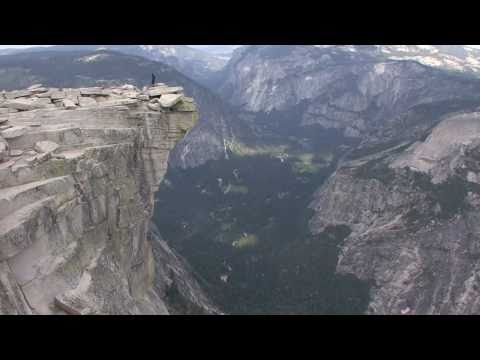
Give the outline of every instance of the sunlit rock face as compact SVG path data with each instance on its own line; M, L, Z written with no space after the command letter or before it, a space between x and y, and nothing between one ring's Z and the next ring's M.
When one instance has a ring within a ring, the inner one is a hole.
M243 47L237 50L223 71L217 86L217 93L233 105L243 110L256 113L268 113L285 112L298 109L297 114L290 118L289 125L300 127L320 126L326 129L340 130L347 137L365 142L382 142L415 136L432 126L433 115L437 112L455 111L467 107L466 102L478 94L480 84L476 78L434 67L414 59L386 56L378 48L334 46L285 46L264 45ZM444 59L447 55L439 52L438 56Z
M0 166L0 314L169 314L174 307L167 292L175 283L175 274L183 270L183 281L191 285L189 297L185 302L199 312L210 313L216 311L184 269L182 264L164 243L157 244L158 239L150 235L149 224L154 205L154 195L165 173L170 150L196 123L198 116L194 100L184 96L181 88L159 84L154 88L141 90L131 85L107 88L55 89L33 86L26 90L3 93L0 97L0 140L2 154ZM175 97L175 101L161 101L167 95L167 99ZM176 301L185 293L181 291Z

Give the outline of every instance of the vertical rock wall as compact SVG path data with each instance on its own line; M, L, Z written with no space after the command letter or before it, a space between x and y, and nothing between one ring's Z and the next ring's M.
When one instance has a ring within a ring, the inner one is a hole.
M156 274L156 264L149 235L149 225L154 205L154 195L166 171L169 152L195 123L198 116L194 101L183 96L181 88L171 88L159 83L156 87L141 91L128 85L121 88L47 89L37 85L26 90L4 93L0 99L0 134L2 143L0 165L0 314L168 314L170 307L163 292L171 281L165 274ZM204 313L217 312L195 284L197 304ZM166 261L175 262L173 268L180 266L169 256ZM160 264L165 269L170 264Z

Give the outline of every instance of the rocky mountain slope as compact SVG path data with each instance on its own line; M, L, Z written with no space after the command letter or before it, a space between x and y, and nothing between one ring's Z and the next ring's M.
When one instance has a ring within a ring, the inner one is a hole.
M470 279L474 262L469 260L467 244L475 233L472 226L457 240L439 229L429 234L402 227L403 222L430 229L430 221L445 225L444 212L458 214L472 186L463 184L466 178L475 179L475 172L463 174L461 182L444 177L462 164L455 149L449 147L448 135L457 125L449 125L432 148L429 138L445 120L475 114L480 106L480 81L474 77L424 65L417 61L388 59L370 51L353 51L347 48L303 46L251 46L238 49L225 69L223 81L218 88L219 94L245 112L240 116L253 135L226 143L226 158L183 172L169 171L158 195L159 215L156 221L173 246L186 257L223 297L216 300L231 313L422 313L475 312L475 292L460 289L464 280ZM466 145L476 133L474 125L467 125L455 141ZM458 242L458 247L445 256L437 254L437 245L444 248ZM411 164L411 171L401 170L403 164ZM160 210L166 207L173 209L168 215ZM417 243L425 237L425 247ZM417 279L420 269L428 269ZM454 276L447 269L454 267ZM207 176L216 173L216 179ZM454 231L462 232L460 225Z
M205 84L209 77L214 73L222 69L226 63L227 59L218 56L209 52L183 45L57 45L59 46L41 47L35 47L23 49L5 49L0 51L0 55L6 55L26 53L50 51L61 52L70 52L75 51L92 52L102 50L113 51L136 56L140 56L153 61L157 61L171 66L178 71L201 84Z
M311 206L315 211L310 226L314 233L321 233L328 226L346 226L352 231L342 244L337 269L338 273L353 274L359 279L373 283L368 313L377 314L476 314L480 312L479 301L479 272L478 265L479 231L478 226L479 194L478 169L480 134L480 116L477 111L445 116L426 137L410 144L388 149L376 154L343 163L317 193Z
M198 115L193 99L183 96L181 87L159 85L142 91L132 85L118 87L52 88L35 85L27 89L1 93L0 101L0 314L163 314L183 312L218 313L206 297L185 264L149 226L154 204L154 195L166 171L169 152L197 121Z
M223 81L218 91L224 99L245 110L253 113L251 127L258 130L260 139L266 132L258 127L260 117L276 118L272 115L291 113L289 127L306 128L317 125L325 129L335 129L343 132L344 136L367 143L384 142L401 138L405 139L414 137L434 124L430 112L446 112L477 105L479 84L476 80L429 67L414 61L380 59L370 53L349 51L342 47L282 46L252 46L239 49L225 69ZM282 132L281 128L273 124L263 124L273 132Z
M466 45L381 45L369 46L356 45L346 48L351 51L367 52L393 60L413 60L428 66L478 76L480 73L480 49Z
M156 273L165 274L177 285L160 296L171 314L211 309L207 298L212 297L227 313L376 313L412 314L435 313L478 313L477 297L476 240L478 111L480 107L480 81L472 76L475 50L455 47L387 46L247 46L236 49L227 67L209 80L223 101L168 66L133 56L104 51L90 53L22 54L0 57L0 80L16 89L18 80L27 77L29 84L40 80L51 86L118 85L128 82L141 87L148 84L151 71L162 81L180 86L199 103L201 120L172 151L170 167L155 197L154 221L165 240L154 230L148 234L157 239L152 253L158 258ZM182 280L185 273L198 280L208 295L201 295L199 282ZM46 71L53 62L61 72ZM177 271L171 272L164 264L175 264ZM441 58L443 62L437 65L430 57ZM450 61L464 64L461 69Z
M242 46L243 45L195 45L194 48L202 50L205 52L215 55L217 57L221 58L225 60L229 60L236 49Z

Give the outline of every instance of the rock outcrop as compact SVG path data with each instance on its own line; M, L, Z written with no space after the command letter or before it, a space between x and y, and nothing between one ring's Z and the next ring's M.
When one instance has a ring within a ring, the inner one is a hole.
M0 314L167 314L172 306L158 289L167 289L171 279L155 272L156 260L176 259L173 253L162 256L169 249L165 242L158 246L154 255L149 234L149 224L154 205L154 195L166 171L169 152L197 121L198 114L193 99L177 94L175 102L163 102L160 107L153 107L164 95L151 92L160 89L162 94L169 93L168 86L162 84L156 87L140 90L130 85L111 88L51 89L36 85L24 90L0 94L0 264ZM194 283L188 300L205 313L217 312ZM185 282L196 282L193 278L186 277ZM169 268L169 263L162 263L163 269ZM179 269L178 261L171 268ZM172 94L182 90L174 87Z
M397 146L374 154L343 163L318 192L311 206L316 212L309 225L315 234L319 234L328 226L348 226L351 232L341 245L341 251L336 270L343 274L353 274L359 279L372 284L368 314L480 314L480 271L478 259L480 254L480 229L479 225L480 195L479 177L480 169L480 113L473 112L446 116L423 140Z

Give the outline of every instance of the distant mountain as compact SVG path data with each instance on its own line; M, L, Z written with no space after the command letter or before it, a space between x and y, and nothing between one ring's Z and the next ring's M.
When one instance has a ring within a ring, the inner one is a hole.
M11 48L8 48L4 49L0 49L0 56L3 55L13 54L19 51L20 49Z
M475 48L467 45L367 45L350 45L346 46L326 45L316 45L316 47L323 48L337 48L352 52L367 53L371 55L393 60L410 60L417 61L425 65L454 71L467 72L480 75L480 49Z
M60 45L48 47L48 51L85 51L108 50L120 52L131 55L141 56L151 60L158 61L169 65L185 75L202 84L205 84L211 74L221 70L226 63L226 59L216 56L204 51L183 45ZM33 47L24 49L5 49L0 51L0 55L25 53L30 52L42 52L46 50L45 47Z
M242 46L243 45L196 45L195 48L200 49L211 54L224 59L227 60L231 57L234 51L238 48Z

